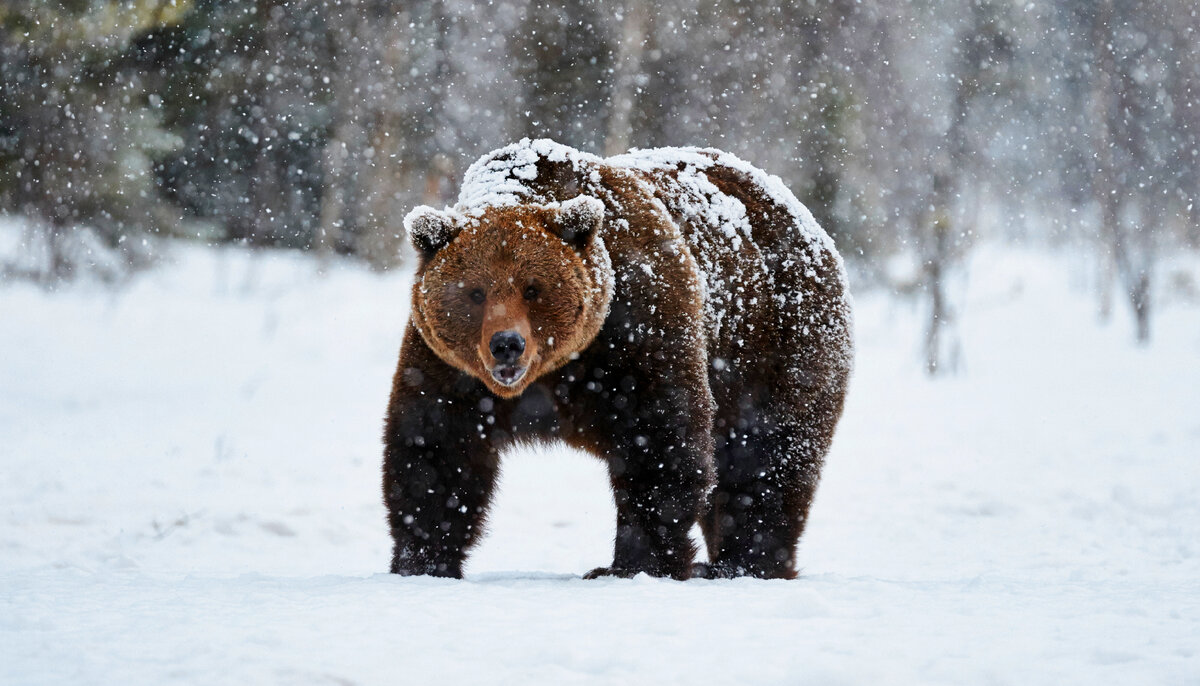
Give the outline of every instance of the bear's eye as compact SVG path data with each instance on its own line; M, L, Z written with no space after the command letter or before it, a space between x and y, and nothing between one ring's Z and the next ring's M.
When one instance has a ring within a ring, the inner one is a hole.
M540 290L536 286L530 285L525 289L524 294L524 299L531 301L536 300L540 294Z
M484 292L480 289L476 288L470 292L469 296L472 301L477 304L481 304L485 301L485 296Z

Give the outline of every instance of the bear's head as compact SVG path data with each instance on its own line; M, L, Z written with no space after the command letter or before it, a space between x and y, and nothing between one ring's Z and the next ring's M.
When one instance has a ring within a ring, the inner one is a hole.
M563 365L591 343L604 323L612 295L612 267L599 230L604 219L604 203L587 195L553 205L529 204L487 207L464 214L422 206L411 211L404 223L421 260L413 289L412 318L425 343L446 363L482 380L494 394L507 399L521 394L536 378Z

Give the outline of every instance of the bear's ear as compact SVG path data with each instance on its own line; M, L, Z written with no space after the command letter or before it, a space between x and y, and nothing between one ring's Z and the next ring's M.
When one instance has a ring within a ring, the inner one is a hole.
M414 208L405 218L403 222L410 240L414 247L426 258L432 257L435 253L450 243L458 232L453 216L448 212L438 210L432 207L422 205Z
M591 237L602 224L605 208L603 202L593 196L581 195L559 204L556 219L558 234L565 241L581 251L586 246Z

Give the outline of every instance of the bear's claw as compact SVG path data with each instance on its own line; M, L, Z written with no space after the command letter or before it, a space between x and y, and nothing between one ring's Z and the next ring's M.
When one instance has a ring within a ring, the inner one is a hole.
M610 567L597 567L583 575L582 579L591 580L609 576L624 578L630 578L636 575L639 571L617 569Z

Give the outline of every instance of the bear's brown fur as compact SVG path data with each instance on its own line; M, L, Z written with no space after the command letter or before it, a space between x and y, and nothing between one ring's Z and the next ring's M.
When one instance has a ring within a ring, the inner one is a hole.
M394 544L393 573L461 576L465 552L481 535L502 449L516 441L562 440L606 460L618 511L613 563L588 575L610 575L794 577L795 551L844 400L852 357L850 309L842 264L831 242L780 181L719 150L689 148L639 151L603 160L545 140L524 140L483 157L468 170L457 206L443 211L417 207L405 221L419 257L409 325L402 345L386 422L383 487ZM696 565L688 530L699 521L707 544L709 563Z

